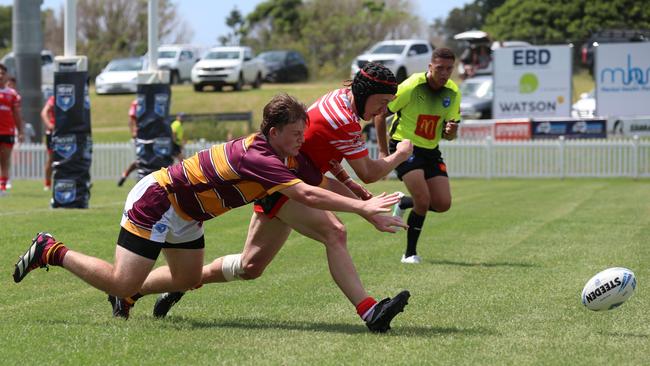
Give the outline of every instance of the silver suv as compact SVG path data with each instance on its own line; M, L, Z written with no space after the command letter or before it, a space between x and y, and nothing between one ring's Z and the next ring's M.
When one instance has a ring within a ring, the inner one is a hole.
M434 47L428 41L413 39L404 39L400 40L391 40L379 42L373 46L365 53L357 57L351 65L351 74L353 78L359 69L368 62L374 62L382 64L391 70L395 75L398 82L401 82L413 73L426 71L428 65L430 61Z

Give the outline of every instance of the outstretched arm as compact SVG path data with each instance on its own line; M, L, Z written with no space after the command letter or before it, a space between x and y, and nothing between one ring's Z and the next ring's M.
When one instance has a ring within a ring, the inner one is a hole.
M412 153L413 149L413 146L409 139L405 139L398 143L395 153L375 160L371 159L367 156L352 160L348 160L348 162L360 179L365 183L370 183L378 181L390 173L397 166L408 159Z
M334 211L349 212L355 213L367 219L374 215L390 211L388 208L400 200L396 193L387 195L385 192L366 201L349 198L324 189L301 182L281 190L280 192L293 199L307 206L318 209Z
M339 162L335 160L331 160L330 163L331 169L329 170L334 176L338 181L342 183L359 198L363 200L367 200L372 198L372 194L364 187L359 184L353 180Z

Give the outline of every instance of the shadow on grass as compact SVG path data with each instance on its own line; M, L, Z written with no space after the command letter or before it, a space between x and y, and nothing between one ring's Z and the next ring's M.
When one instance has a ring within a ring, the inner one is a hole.
M163 324L172 327L184 328L188 327L200 329L209 328L228 328L250 330L278 330L297 331L338 333L347 334L361 334L369 332L365 325L361 324L356 325L352 324L338 323L311 322L295 321L277 321L261 318L251 318L235 320L220 320L216 319L210 320L199 320L194 318L180 317L171 317L159 321ZM479 336L496 334L493 330L482 328L434 327L433 326L396 326L385 335L404 336L427 337L443 336L453 334L472 336Z
M424 260L425 263L441 265L449 265L467 267L483 267L487 268L498 267L516 267L525 268L540 267L537 265L528 263L506 262L489 262L485 263L481 262L466 262L446 260Z

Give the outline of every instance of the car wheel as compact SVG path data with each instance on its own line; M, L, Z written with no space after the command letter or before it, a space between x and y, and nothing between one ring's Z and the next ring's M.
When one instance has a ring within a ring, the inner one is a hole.
M194 91L201 92L203 91L203 85L199 84L195 84L193 85Z
M238 81L233 85L233 89L236 91L241 91L244 83L243 76L244 75L240 74L239 77Z
M405 68L401 67L400 67L396 75L397 82L400 83L406 79L407 77L407 73Z
M253 88L256 89L260 88L261 84L262 84L262 80L261 75L262 74L258 73L255 80L252 85Z
M170 73L170 84L172 85L179 84L180 82L180 78L177 70L172 70Z

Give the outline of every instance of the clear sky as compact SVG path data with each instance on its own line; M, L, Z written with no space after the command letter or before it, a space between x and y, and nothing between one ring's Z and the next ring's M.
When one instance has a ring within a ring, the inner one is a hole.
M263 0L173 0L178 6L179 12L191 27L194 33L194 38L191 42L198 45L209 46L217 43L218 36L227 34L230 30L225 23L225 18L235 6L244 15L249 13ZM411 0L415 7L415 12L428 23L438 17L446 17L451 9L472 2L471 0ZM43 7L57 9L65 4L65 0L43 0ZM12 5L15 0L0 0L0 5Z

